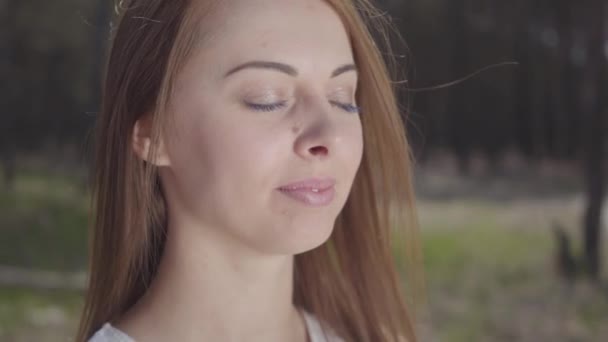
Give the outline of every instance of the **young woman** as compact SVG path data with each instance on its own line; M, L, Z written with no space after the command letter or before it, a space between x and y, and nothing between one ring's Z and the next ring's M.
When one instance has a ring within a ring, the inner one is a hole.
M121 0L105 77L102 109L98 120L93 205L95 216L92 235L89 286L77 341L110 341L417 341L413 315L402 289L415 289L419 258L408 146L385 63L368 27L377 27L383 17L367 1L327 0ZM407 254L409 276L400 279L393 257L400 250Z

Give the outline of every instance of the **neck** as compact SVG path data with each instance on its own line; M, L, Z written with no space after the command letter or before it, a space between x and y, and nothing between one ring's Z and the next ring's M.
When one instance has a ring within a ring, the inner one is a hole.
M191 225L174 223L169 225L165 248L157 273L151 285L142 298L116 325L137 340L154 341L174 340L187 341L306 341L306 330L301 315L292 303L293 283L293 255L266 256L229 247L235 243L223 243L208 230Z

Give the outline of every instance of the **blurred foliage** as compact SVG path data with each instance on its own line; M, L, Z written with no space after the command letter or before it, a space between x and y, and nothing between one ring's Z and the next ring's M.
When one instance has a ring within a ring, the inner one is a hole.
M2 121L0 139L0 153L12 148L18 151L37 149L51 142L56 144L79 143L85 140L85 133L90 127L92 117L87 117L86 112L95 112L94 95L99 89L92 81L99 70L95 56L101 52L95 45L95 33L99 30L94 21L97 6L95 2L80 0L42 1L5 0L0 3L1 30L0 50L4 57L0 66L0 77L4 91L0 99L2 106Z
M88 197L77 183L65 176L57 176L51 177L41 173L27 172L20 172L12 191L0 192L0 225L1 229L0 250L0 265L11 265L38 269L71 270L83 270L86 266L86 251L88 211L89 202Z

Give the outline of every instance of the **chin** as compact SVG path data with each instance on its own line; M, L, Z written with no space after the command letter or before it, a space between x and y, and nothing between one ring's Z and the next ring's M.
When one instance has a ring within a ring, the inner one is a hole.
M280 236L276 236L269 241L270 245L266 244L266 250L272 254L291 255L301 254L314 249L324 244L330 237L334 227L334 222L331 223L308 225L304 227L293 227Z

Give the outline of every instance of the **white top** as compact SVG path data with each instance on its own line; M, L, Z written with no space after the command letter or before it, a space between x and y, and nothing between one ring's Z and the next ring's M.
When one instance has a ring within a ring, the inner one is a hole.
M310 342L343 342L345 341L330 331L324 332L319 322L314 315L304 310L302 310ZM107 321L87 342L135 342L135 340L120 330L116 328Z

